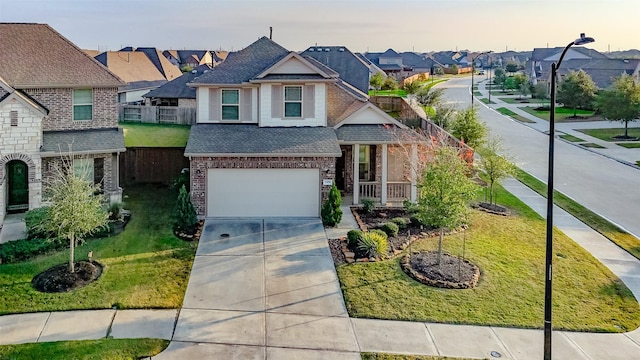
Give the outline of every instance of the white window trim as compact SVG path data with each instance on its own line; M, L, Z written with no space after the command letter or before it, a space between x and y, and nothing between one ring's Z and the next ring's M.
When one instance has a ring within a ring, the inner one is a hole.
M94 117L94 92L92 88L78 88L72 90L72 120L75 121L92 121ZM85 106L90 104L91 108L91 118L89 119L75 119L75 106ZM89 103L75 103L75 98L74 94L76 90L89 90L91 93L91 102Z
M219 97L220 99L220 121L223 122L239 122L240 120L240 100L241 102L240 95L241 92L240 89L232 88L221 88ZM223 119L223 107L226 106L236 106L238 110L238 118L236 119ZM224 97L223 95L224 91L233 91L237 92L238 96L237 95L238 101L236 104L225 104L223 101Z
M289 119L298 120L304 118L304 108L303 110L304 102L304 85L284 85L283 88L283 119ZM288 88L295 87L300 88L300 100L290 101L286 101L286 89ZM300 116L286 116L286 103L300 103Z

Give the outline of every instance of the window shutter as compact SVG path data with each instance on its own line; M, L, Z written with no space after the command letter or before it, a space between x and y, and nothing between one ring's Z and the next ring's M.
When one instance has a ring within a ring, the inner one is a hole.
M241 106L240 115L240 121L252 121L252 88L246 88L242 89L242 93L240 99L240 108Z
M221 109L220 90L216 88L214 89L210 89L209 94L209 120L221 121Z
M271 114L272 118L282 118L283 116L284 101L283 96L283 87L279 85L275 85L271 87L272 104L271 102Z
M303 92L303 118L315 118L315 85L305 85Z
M94 184L99 184L101 189L103 189L104 165L104 158L94 158L93 161Z

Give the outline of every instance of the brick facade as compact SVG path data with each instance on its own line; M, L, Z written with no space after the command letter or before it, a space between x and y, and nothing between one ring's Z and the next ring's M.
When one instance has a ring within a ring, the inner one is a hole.
M257 158L249 157L192 157L190 164L191 188L191 199L196 211L199 216L206 216L206 205L207 175L208 169L243 169L320 169L319 184L322 192L321 202L325 201L328 195L330 188L327 186L322 186L322 179L335 179L335 165L336 159L333 157L261 157Z
M350 106L357 102L362 103L360 100L358 100L352 95L335 84L329 84L327 87L327 126L332 127L338 124L338 120Z
M40 88L36 89L24 89L23 91L36 100L50 111L43 121L43 131L66 130L75 130L105 128L113 128L117 127L118 120L117 97L117 88L93 88L93 116L92 120L80 121L73 120L73 89L69 88Z

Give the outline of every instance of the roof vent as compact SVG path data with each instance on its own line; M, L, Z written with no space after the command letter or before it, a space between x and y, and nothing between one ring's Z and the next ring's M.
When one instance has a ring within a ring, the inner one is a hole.
M344 48L340 48L339 50L340 52L344 52L346 50Z
M324 50L325 52L329 52L330 50L330 48L325 48Z
M198 70L194 69L190 72L193 74L197 74L197 71Z
M309 48L310 53L311 52L315 51L314 48Z

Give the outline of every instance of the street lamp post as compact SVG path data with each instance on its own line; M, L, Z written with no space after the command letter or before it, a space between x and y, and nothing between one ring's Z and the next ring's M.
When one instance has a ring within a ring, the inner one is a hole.
M579 38L573 41L566 46L560 56L557 63L551 63L550 111L549 126L549 142L547 196L546 237L545 279L544 318L544 360L551 360L552 314L552 270L553 248L553 208L554 176L553 172L554 168L555 108L557 71L566 53L571 46L587 44L596 41L590 37L586 37L584 33L581 33Z
M473 109L474 103L474 98L473 89L474 83L475 63L476 59L480 56L486 54L492 53L492 51L486 51L478 54L474 57L472 59L472 69L471 88L471 106Z

